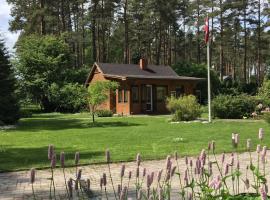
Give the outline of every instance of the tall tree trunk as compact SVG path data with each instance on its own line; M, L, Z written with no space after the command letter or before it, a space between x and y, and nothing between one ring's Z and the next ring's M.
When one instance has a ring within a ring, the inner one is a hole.
M63 33L64 32L66 31L66 27L65 14L65 7L64 0L61 0L61 6L60 4L61 8L60 9L61 11L60 15L61 15L62 29Z
M45 6L44 3L45 5L45 0L40 0L40 4L41 14L40 29L40 33L41 35L45 35L46 33L45 28L45 24L44 15L45 11L44 10Z
M96 38L96 26L97 28L96 21L96 14L97 4L95 1L92 9L92 23L91 27L92 37L92 58L95 63L97 60L97 53Z
M127 15L128 5L128 0L125 0L124 7L124 20L125 36L124 52L124 62L126 65L129 61L129 30L128 19Z
M245 83L247 83L247 27L246 25L247 21L246 16L247 18L247 1L249 0L243 0L244 4L244 20L243 18L244 22L244 60L243 62L244 78Z
M224 68L223 70L224 61L224 57L223 42L223 4L222 0L219 0L220 12L220 57L219 55L220 59L220 63L219 61L220 69L220 80L223 80L223 74Z
M257 80L259 85L261 82L261 0L259 0L258 3L258 41L257 56L258 67L257 69L258 73L258 77Z
M200 54L201 54L200 49L200 37L199 39L200 35L200 29L199 24L200 10L199 5L200 1L198 0L197 1L197 27L196 25L197 29L197 62L199 65L201 61Z

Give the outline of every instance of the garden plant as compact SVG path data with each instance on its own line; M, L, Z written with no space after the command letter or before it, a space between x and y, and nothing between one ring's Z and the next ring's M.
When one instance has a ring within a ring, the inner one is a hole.
M101 174L99 185L100 191L92 190L90 179L82 179L82 171L79 167L80 154L76 151L75 158L75 177L70 177L67 181L65 173L65 155L63 151L60 155L60 166L63 170L63 184L66 189L65 198L72 199L75 197L81 199L116 199L123 200L131 197L135 199L185 199L189 200L194 199L203 199L207 200L216 199L259 199L266 200L268 191L268 181L266 176L268 169L266 168L267 156L267 146L261 146L264 137L264 129L260 128L258 134L259 143L256 148L257 159L255 159L251 156L252 152L252 142L248 138L246 142L246 149L249 155L249 165L240 168L241 160L238 150L239 142L239 134L232 132L232 150L231 154L222 154L221 159L218 159L216 153L216 145L215 141L209 142L207 149L203 149L196 159L185 157L185 164L180 166L178 153L176 152L172 155L168 155L163 169L157 172L151 171L143 167L141 155L137 153L136 160L136 168L126 173L126 168L124 163L120 170L120 182L115 181L115 174L112 174L111 169L112 158L109 149L105 153L105 161L108 167L108 171ZM48 195L51 199L56 199L56 190L54 180L54 170L57 164L55 149L53 145L49 145L48 152L48 158L51 163L50 191ZM35 174L36 170L32 168L30 171L30 183L32 184L33 198L38 200L38 195L35 191ZM108 187L112 188L111 195L109 198ZM172 189L178 188L176 194ZM185 169L184 173L180 173L181 169ZM172 179L180 180L173 183ZM172 184L178 183L177 188ZM124 181L124 176L126 176L127 181ZM135 184L131 184L132 179Z

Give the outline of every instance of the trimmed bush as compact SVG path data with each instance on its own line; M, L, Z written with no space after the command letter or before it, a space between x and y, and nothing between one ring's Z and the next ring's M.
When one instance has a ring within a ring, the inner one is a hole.
M109 110L98 110L97 112L96 110L96 115L99 117L112 117L113 116L113 112Z
M62 87L54 83L49 87L49 91L48 98L49 96L49 101L51 104L55 109L55 111L62 112L72 112L72 113L84 110L85 109L87 104L86 95L86 88L81 85L76 83L76 84L71 83L67 84Z
M201 116L201 109L199 104L197 101L196 97L192 95L187 95L189 96L185 96L178 98L172 97L167 99L167 107L169 110L173 115L173 121L189 121L194 120Z
M229 95L220 95L215 98L212 102L212 111L214 116L223 119L241 119L244 117L250 117L251 113L255 111L257 103L257 101L255 97L244 94L239 95L235 96Z

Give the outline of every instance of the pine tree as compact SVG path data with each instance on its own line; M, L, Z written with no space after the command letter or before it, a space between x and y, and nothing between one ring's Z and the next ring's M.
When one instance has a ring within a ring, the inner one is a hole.
M13 124L17 122L19 118L19 109L18 102L16 98L14 90L15 90L15 78L12 71L10 62L9 61L9 57L3 41L1 39L0 44L0 95L0 125L3 124Z

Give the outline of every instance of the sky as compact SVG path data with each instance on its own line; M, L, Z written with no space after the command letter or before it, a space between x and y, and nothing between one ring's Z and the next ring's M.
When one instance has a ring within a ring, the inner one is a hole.
M0 0L0 31L1 37L5 40L6 46L9 50L13 52L15 50L13 49L15 42L16 42L19 35L19 33L12 33L8 30L9 26L9 21L11 18L10 14L11 6L8 5L6 1L7 0Z

